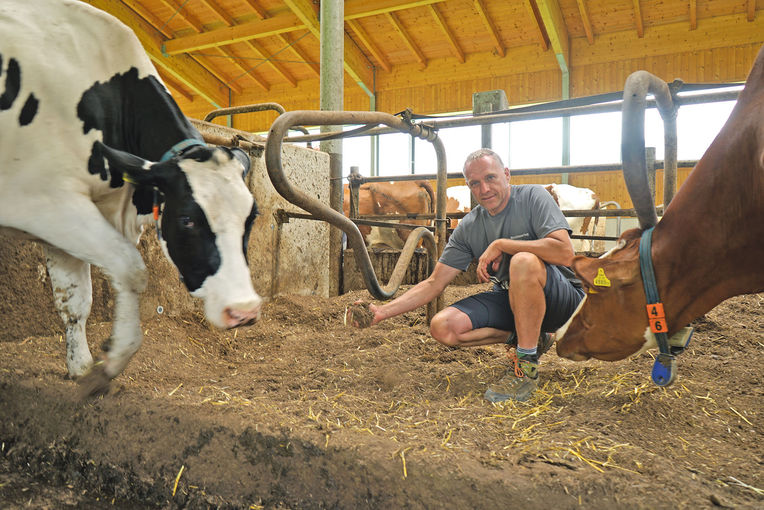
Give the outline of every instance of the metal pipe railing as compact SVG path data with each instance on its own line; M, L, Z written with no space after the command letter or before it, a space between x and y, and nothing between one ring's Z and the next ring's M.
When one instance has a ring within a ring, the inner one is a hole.
M446 167L445 148L435 132L427 126L412 123L386 113L379 112L321 111L292 111L280 115L271 126L265 148L265 160L268 173L272 183L279 194L287 200L309 212L318 218L328 222L344 231L368 290L377 299L390 299L399 287L400 282L395 282L392 277L387 286L380 286L371 263L362 235L355 224L341 213L330 208L299 190L293 187L284 174L281 159L281 147L287 130L294 125L382 124L404 133L424 139L433 143L438 161L438 193L443 195L442 204L436 209L436 220L437 246L433 234L424 228L415 230L408 240L394 270L394 276L401 265L404 275L419 239L423 240L429 256L431 268L445 245L446 224L445 209ZM433 304L435 309L440 309L441 298ZM428 318L433 308L428 305Z

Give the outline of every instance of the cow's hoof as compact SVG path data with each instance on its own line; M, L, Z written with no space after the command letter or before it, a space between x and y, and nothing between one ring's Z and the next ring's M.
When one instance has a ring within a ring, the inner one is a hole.
M92 367L88 373L78 379L79 388L78 395L80 400L97 397L108 393L110 388L110 379L105 371L105 363L99 362Z

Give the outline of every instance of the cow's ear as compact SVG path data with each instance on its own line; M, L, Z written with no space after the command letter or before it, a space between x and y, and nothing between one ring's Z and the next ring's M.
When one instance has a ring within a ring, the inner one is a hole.
M249 171L250 171L251 163L250 159L246 152L239 148L234 147L229 149L230 150L234 158L241 163L243 167L242 178L245 179Z
M167 167L175 168L175 164L154 163L127 152L112 148L96 140L95 144L103 156L108 162L110 171L114 172L121 173L127 182L132 182L139 185L161 186L166 181Z
M594 280L598 272L598 270L601 266L601 259L591 258L578 255L580 256L575 256L571 266L574 271L584 286L588 289L595 288Z

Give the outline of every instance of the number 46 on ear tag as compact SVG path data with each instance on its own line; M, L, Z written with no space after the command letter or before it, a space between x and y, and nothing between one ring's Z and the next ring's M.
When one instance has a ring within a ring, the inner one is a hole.
M650 328L653 333L667 333L667 324L665 318L664 308L662 303L655 303L646 305Z

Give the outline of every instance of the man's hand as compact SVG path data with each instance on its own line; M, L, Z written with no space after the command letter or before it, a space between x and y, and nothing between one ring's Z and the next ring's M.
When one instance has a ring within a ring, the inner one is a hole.
M373 325L377 323L381 320L377 315L378 306L358 300L357 302L347 307L345 314L344 324L359 328L365 328Z
M489 266L492 273L495 273L499 267L503 253L497 246L497 241L495 241L490 244L479 258L476 273L480 282L484 283L490 281Z

